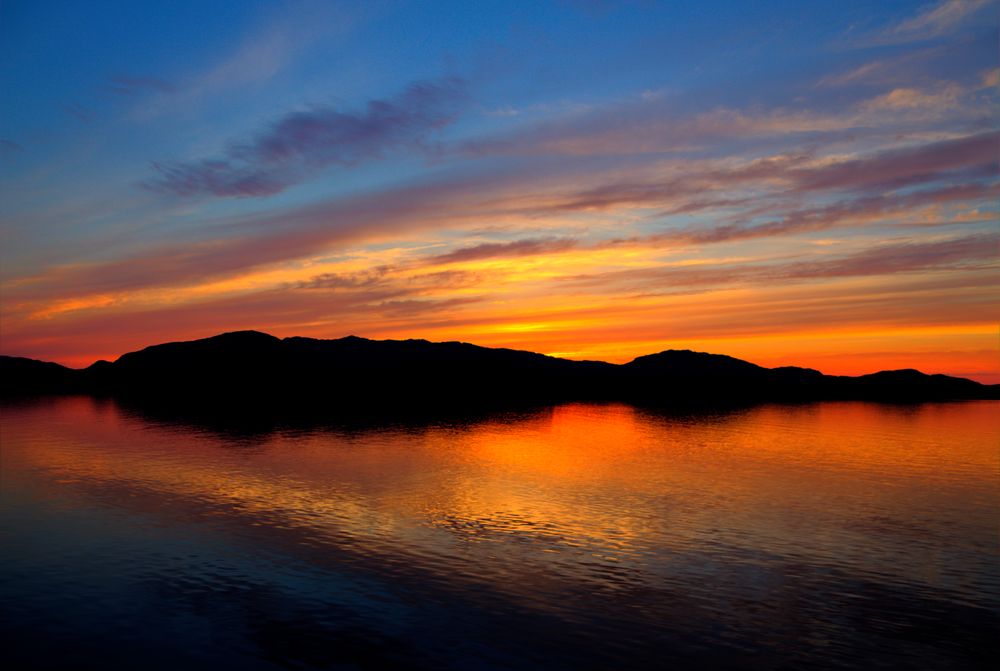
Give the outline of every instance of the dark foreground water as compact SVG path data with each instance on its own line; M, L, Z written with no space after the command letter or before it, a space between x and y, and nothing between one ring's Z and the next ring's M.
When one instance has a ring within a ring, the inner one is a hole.
M253 669L261 668L594 669L665 668L986 668L1000 656L1000 459L997 402L903 406L838 403L681 415L649 412L623 405L576 405L428 425L351 426L230 432L143 418L106 401L69 398L3 408L0 591L4 668Z

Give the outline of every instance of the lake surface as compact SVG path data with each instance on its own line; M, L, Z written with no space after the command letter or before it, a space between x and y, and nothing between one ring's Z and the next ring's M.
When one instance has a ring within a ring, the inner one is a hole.
M70 397L2 408L0 603L8 668L425 668L429 669L828 668L985 668L1000 657L1000 403L990 402L896 406L856 403L772 406L713 413L672 414L619 405L572 405L427 424L284 426L244 430L152 419L104 400Z

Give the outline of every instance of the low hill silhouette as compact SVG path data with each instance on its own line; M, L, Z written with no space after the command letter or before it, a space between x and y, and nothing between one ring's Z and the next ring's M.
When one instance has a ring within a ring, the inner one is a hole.
M294 337L282 339L255 331L239 331L198 340L156 345L122 355L115 362L99 361L85 369L71 369L52 363L0 355L0 371L4 396L77 393L103 394L149 402L200 404L204 406L305 405L317 408L469 405L499 402L543 402L573 400L618 400L645 403L749 403L765 401L864 400L905 401L1000 398L1000 387L943 375L928 375L915 370L886 371L857 377L829 376L808 368L784 367L769 369L728 356L674 349L639 357L626 364L567 360L525 351L484 347L458 342L435 343L424 340L370 340L353 336L331 340Z

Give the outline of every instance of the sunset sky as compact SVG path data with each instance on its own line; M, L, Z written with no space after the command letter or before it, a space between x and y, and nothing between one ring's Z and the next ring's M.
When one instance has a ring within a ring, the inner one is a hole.
M906 366L1000 383L1000 211L999 1L969 0L938 2L617 2L613 0L545 2L13 2L0 3L0 352L82 366L154 343L253 328L281 336L404 338L462 341L617 362L671 347L725 353L769 366L800 365L844 375Z

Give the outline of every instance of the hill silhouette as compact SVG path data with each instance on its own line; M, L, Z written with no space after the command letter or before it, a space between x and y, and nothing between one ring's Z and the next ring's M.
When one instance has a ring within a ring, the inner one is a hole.
M435 343L424 340L370 340L353 336L331 340L294 337L282 339L255 331L239 331L198 340L156 345L122 355L115 362L99 361L85 369L71 369L52 363L0 355L3 396L78 393L104 394L143 402L245 407L256 405L309 406L315 408L477 405L501 402L543 402L573 400L618 400L645 403L711 403L853 399L895 401L1000 398L1000 387L943 375L928 375L915 370L886 371L855 377L825 375L816 370L794 367L766 368L731 357L676 349L639 357L626 364L566 360L526 351L484 347L458 342Z

